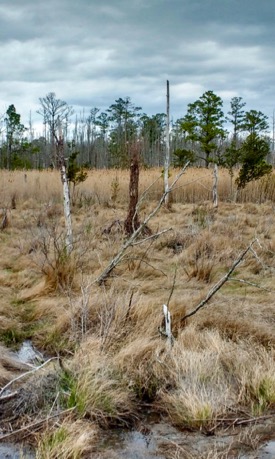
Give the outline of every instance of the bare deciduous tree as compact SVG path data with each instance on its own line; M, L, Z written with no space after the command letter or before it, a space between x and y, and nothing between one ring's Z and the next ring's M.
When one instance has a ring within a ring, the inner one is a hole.
M55 92L50 92L44 97L39 99L41 106L40 110L38 110L38 114L42 115L45 126L48 126L50 132L51 148L51 158L52 162L55 167L57 166L57 135L59 123L65 124L65 132L68 124L69 117L73 114L73 108L64 101L56 98Z
M66 102L56 98L55 93L48 93L45 98L40 98L41 110L37 112L44 116L44 123L48 124L50 131L52 144L54 148L54 165L58 167L60 171L63 190L64 213L66 229L66 245L65 250L67 254L71 253L73 246L73 238L71 217L69 185L67 176L64 146L64 133L69 117L73 112L72 108Z

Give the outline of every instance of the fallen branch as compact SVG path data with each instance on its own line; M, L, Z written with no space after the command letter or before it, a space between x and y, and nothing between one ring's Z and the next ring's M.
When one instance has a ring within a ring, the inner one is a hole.
M173 281L171 289L167 303L167 307L169 307L169 304L173 294L175 288L176 280L177 270L177 266L176 266L173 278Z
M148 223L155 215L159 210L162 205L165 201L166 196L172 191L175 185L184 173L190 162L187 162L186 164L176 177L172 183L166 191L162 195L157 205L153 210L144 220L140 225L125 242L120 249L118 253L111 261L101 274L101 275L94 281L100 285L107 279L113 270L119 263L123 257L126 251L134 242L137 238L143 231L146 227Z
M26 376L36 372L45 366L50 362L53 360L59 359L58 357L54 357L49 359L41 365L31 370L20 375L13 379L3 387L0 391L0 398L5 391L7 389L15 382L25 377Z
M143 239L132 243L131 245L133 246L143 244L143 243L149 241L147 240L152 240L156 239L161 235L172 230L173 228L171 227L167 229L165 229L157 233L151 235Z
M257 240L258 239L254 239L249 245L239 256L235 261L229 270L212 288L208 293L205 299L202 300L196 308L182 318L182 322L183 321L190 317L194 315L202 308L206 305L219 289L229 280L231 275L239 264L240 264L246 255L251 249L253 245Z
M8 400L14 397L18 394L18 391L14 391L14 392L4 395L0 397L0 402Z
M140 261L140 262L139 266L142 263L146 264L148 266L154 270L159 272L166 277L167 277L167 274L162 270L158 268L157 268L150 263L143 259L144 258L136 257L126 257L126 256L122 259L125 261Z
M51 419L55 418L72 411L76 408L74 407L67 409L58 413L56 413L43 419L32 423L25 426L21 428L0 436L0 441L1 441L10 437L14 435L22 432L26 430L28 430L32 428L38 427L38 426L47 422Z
M223 424L229 424L225 431L229 430L232 427L238 425L260 422L265 420L274 418L274 415L265 415L263 416L256 417L250 418L217 418L216 420L217 422L214 427L207 431L209 433L215 431L217 428Z

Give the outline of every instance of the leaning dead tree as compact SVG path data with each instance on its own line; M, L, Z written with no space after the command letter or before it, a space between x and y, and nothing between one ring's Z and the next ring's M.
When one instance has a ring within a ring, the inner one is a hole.
M143 233L147 226L149 221L154 217L161 207L165 201L166 196L175 188L176 184L187 168L190 162L187 162L183 168L176 177L170 186L164 192L155 208L153 210L144 220L138 227L124 243L117 254L103 271L100 275L95 281L99 284L104 283L110 275L114 269L121 261L124 257L124 255L128 248L136 244L136 240L139 235ZM167 231L165 230L147 237L142 241L146 241L150 239L155 238ZM136 207L137 209L139 206L139 202Z
M127 217L124 223L124 227L125 233L130 237L136 229L140 226L138 215L137 208L139 193L139 146L136 144L131 146L131 152L130 174L129 191L129 205Z

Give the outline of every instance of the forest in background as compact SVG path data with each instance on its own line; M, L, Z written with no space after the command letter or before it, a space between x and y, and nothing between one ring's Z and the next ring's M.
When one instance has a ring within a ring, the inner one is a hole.
M61 123L66 158L71 158L84 168L97 168L128 167L133 145L138 146L141 162L144 167L160 167L164 166L166 147L166 132L167 114L159 113L150 116L142 112L142 108L135 105L129 97L118 98L105 112L95 107L88 112L75 113L71 106L56 97L55 93L48 93L45 97L39 98L39 112L44 134L34 132L31 116L27 127L21 121L21 116L17 111L15 105L11 104L0 119L0 167L8 170L23 169L41 169L57 167L57 155L54 134ZM263 160L272 165L274 161L274 136L270 137L268 117L259 110L245 111L246 102L240 97L233 97L230 104L230 110L226 115L223 111L223 100L212 91L207 91L197 100L187 106L187 110L183 117L170 124L169 137L171 164L181 167L187 160L197 166L208 167L213 163L226 167L231 173L235 167L243 164L248 156Z

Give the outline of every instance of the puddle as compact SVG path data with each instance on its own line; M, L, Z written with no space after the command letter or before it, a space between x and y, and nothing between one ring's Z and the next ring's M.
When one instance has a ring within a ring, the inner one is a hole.
M3 459L23 459L21 458L28 459L35 459L35 454L29 449L30 448L17 446L9 443L1 443L0 446L0 458Z
M115 458L140 459L165 459L165 456L160 455L156 455L157 445L155 440L150 433L146 434L136 431L125 432L119 431L115 431L107 434L99 446L100 457L105 458L109 457L110 451L114 452L111 457Z
M275 457L275 440L271 440L273 441L269 441L262 449L261 447L259 459L274 459Z
M229 432L220 433L212 436L206 436L201 432L193 432L181 431L170 425L167 419L161 418L150 411L143 417L144 421L136 429L130 430L119 428L101 432L99 442L96 447L96 452L92 457L99 459L165 459L174 454L175 458L179 453L181 458L186 452L186 458L190 452L197 458L201 457L203 453L208 450L226 451L236 437L232 436ZM236 452L236 456L231 456L243 459L275 459L275 440L271 440L258 448L258 451L243 452L240 443L232 454ZM20 445L0 442L0 459L35 459L35 452ZM27 340L22 345L20 349L16 354L16 358L21 362L27 364L38 365L43 361L43 357L33 346L31 341ZM272 423L270 435L274 434L273 425ZM269 421L273 423L274 419Z
M249 452L245 443L236 441L237 439L235 435L225 434L207 436L200 432L192 432L180 431L164 421L148 423L140 430L127 431L122 429L115 429L102 433L101 440L96 449L96 459L165 459L168 457L189 457L200 458L206 451L221 452L226 452L233 443L235 438L236 445L233 449L230 457L242 459L275 459L275 441L270 441L256 451L252 448Z
M34 348L31 341L27 340L22 343L22 344L18 352L17 353L17 358L23 363L35 363L43 361L43 356L38 350Z

